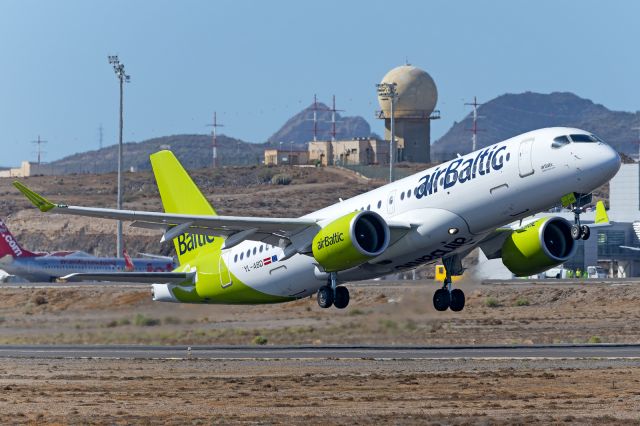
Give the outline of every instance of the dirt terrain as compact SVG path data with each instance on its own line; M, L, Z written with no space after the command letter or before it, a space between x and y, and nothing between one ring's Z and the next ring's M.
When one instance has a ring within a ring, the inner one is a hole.
M391 424L400 425L423 424L490 425L525 424L638 424L640 419L640 365L639 361L583 360L520 361L468 360L373 361L369 360L212 360L9 360L0 365L0 423L5 424L233 424L238 423L261 424L352 425Z
M640 420L640 360L579 359L575 360L372 360L368 359L266 360L49 360L3 359L0 369L0 423L201 424L253 423L258 424L561 424L638 424ZM640 282L555 284L462 284L470 298L463 313L435 313L430 301L434 285L423 280L411 284L379 281L350 286L354 298L347 310L320 310L314 300L306 299L287 304L260 306L204 306L152 303L147 288L129 287L30 288L0 287L0 343L94 343L215 344L466 344L640 342Z

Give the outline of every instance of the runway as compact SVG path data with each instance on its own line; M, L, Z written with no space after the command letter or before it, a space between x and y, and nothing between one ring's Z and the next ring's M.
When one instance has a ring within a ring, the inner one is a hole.
M592 345L535 345L513 346L267 346L263 347L249 346L159 346L125 345L12 345L0 346L0 358L63 359L208 359L232 360L241 359L362 359L372 360L459 359L547 359L551 358L574 359L596 358L601 359L640 359L640 344L594 344Z

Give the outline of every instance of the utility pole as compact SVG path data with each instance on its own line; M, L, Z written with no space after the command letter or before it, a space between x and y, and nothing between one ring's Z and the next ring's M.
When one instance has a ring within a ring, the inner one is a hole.
M341 112L345 110L337 110L336 108L335 95L333 95L332 107L331 111L332 115L331 121L332 119L332 132L331 130L332 141L333 143L336 139L336 133L337 135L336 126L336 112Z
M37 158L37 162L38 168L40 167L41 163L41 157L45 152L41 150L41 145L47 143L47 141L45 140L41 140L40 136L39 134L37 140L30 142L37 145L37 152L36 150Z
M124 64L120 63L119 59L117 55L111 55L107 57L109 62L112 66L116 76L119 81L119 135L118 158L118 166L117 171L118 175L117 190L117 209L122 210L122 169L123 147L123 87L125 82L130 82L130 76L126 74ZM122 221L118 219L117 226L117 250L116 257L119 258L122 256L123 245L122 240Z
M472 103L465 103L465 105L472 106L473 110L473 123L471 131L472 131L472 152L477 150L477 133L478 132L477 123L478 118L480 118L477 113L478 107L483 104L479 103L474 95L474 99Z
M397 96L396 88L398 84L394 83L381 83L377 85L378 95L381 100L390 100L390 130L389 163L389 182L393 182L394 178L393 172L394 150L395 135L394 132L394 109Z
M212 167L214 168L218 167L217 160L217 136L216 131L217 127L224 127L224 125L217 123L217 112L214 111L212 124L207 124L207 126L212 127Z

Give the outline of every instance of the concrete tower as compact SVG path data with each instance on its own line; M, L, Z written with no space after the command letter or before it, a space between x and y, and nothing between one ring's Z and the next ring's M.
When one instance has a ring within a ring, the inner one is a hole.
M396 156L397 161L419 162L426 163L430 162L430 119L439 118L439 114L433 114L437 101L437 91L434 81L428 73L416 67L408 65L403 65L393 69L384 76L381 83L395 83L397 95L394 108L395 134L397 143L396 147L397 151ZM385 140L391 140L390 130L391 110L390 100L379 98L381 110L377 117L385 120Z

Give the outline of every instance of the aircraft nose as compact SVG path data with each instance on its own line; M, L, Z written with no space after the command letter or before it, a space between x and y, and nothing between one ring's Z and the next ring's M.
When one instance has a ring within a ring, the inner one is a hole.
M621 166L621 159L618 153L615 149L605 143L600 146L602 151L599 156L603 171L607 175L607 180L613 177L617 173Z

